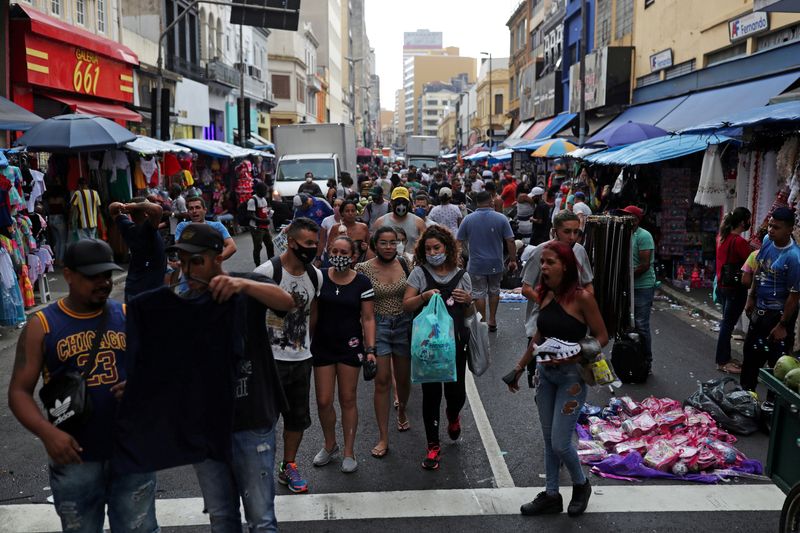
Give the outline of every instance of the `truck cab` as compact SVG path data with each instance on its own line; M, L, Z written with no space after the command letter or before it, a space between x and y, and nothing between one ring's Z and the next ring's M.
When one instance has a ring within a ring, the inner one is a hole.
M324 195L327 191L327 183L329 179L337 179L342 170L338 155L334 153L311 153L307 154L282 155L278 161L274 177L273 194L273 199L277 199L278 194L283 201L290 201L297 194L300 187L305 181L305 175L308 171L314 174L314 183L318 185Z

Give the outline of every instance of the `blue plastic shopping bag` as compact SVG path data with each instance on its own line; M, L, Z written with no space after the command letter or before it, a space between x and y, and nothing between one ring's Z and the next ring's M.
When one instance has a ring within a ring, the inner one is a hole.
M439 294L435 294L413 322L411 350L411 379L413 383L455 382L457 378L456 369L456 348L453 319L448 313L444 302Z

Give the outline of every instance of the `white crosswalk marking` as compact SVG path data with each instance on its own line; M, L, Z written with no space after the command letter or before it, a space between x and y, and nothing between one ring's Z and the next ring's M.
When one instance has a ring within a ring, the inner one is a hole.
M343 493L288 495L276 497L276 511L279 522L468 516L517 515L521 504L534 498L542 487L522 488L466 489ZM595 486L587 513L721 512L780 511L785 496L775 485L760 485L706 486L695 485L643 486L639 485ZM60 525L53 506L44 504L0 505L0 530L18 533L39 533L60 531ZM208 525L208 517L202 513L203 498L157 499L157 513L159 525L164 527ZM566 502L571 496L571 487L561 489Z

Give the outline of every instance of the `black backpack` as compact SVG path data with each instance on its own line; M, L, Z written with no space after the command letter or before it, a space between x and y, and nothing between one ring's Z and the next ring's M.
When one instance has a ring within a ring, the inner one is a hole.
M639 334L634 332L617 337L614 342L611 361L615 372L622 382L630 384L645 383L650 372L650 365L647 361L643 344Z
M276 255L269 259L273 267L273 273L272 280L278 285L280 285L282 277L282 263L279 255ZM316 270L312 264L306 264L305 267L306 272L311 280L315 294L318 290L319 280L316 274Z

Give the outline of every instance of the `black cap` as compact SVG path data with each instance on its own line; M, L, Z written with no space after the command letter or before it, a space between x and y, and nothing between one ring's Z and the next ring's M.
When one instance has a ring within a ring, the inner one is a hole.
M184 228L177 243L166 250L169 251L181 250L190 253L200 253L209 250L221 253L223 249L224 240L220 232L208 224L204 223L191 223Z
M95 239L82 239L82 240L69 244L65 252L64 259L64 266L70 269L86 276L92 276L106 272L113 271L123 271L121 267L114 263L113 258L113 252L110 246L106 242Z

